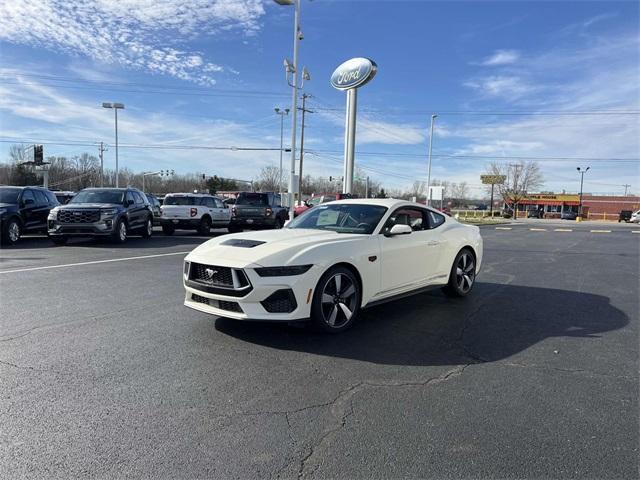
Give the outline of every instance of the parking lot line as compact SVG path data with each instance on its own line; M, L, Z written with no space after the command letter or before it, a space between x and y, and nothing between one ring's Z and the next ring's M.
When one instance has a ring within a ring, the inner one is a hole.
M554 230L554 231L559 232L571 232L574 230L570 229L557 228L555 229Z
M631 231L631 233L635 233L636 234L640 233L640 230L634 230L636 231Z
M545 228L531 228L528 230L533 231L547 231L547 229Z
M0 271L0 274L5 274L41 270L63 268L96 264L117 262L153 258L180 255L185 255L190 253L188 250L183 252L176 252L141 256L129 257L112 259L83 262L67 264L47 266L35 267L11 270L4 271Z
M611 233L611 230L603 230L593 229L589 231L592 233Z
M512 227L495 227L496 230L512 230Z

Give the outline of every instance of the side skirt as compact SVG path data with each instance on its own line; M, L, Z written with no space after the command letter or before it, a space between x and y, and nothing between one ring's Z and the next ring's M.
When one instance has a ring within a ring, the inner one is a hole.
M444 287L447 284L439 284L437 285L431 285L424 287L422 287L412 290L381 299L370 302L360 309L366 309L386 303L401 299L407 297Z

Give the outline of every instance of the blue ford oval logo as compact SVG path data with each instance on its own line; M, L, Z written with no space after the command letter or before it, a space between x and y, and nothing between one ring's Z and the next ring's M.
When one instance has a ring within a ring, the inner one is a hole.
M371 80L375 75L377 71L377 66L375 62L367 58L358 57L346 61L336 68L331 77L331 83L334 88L341 90L345 90L359 87Z

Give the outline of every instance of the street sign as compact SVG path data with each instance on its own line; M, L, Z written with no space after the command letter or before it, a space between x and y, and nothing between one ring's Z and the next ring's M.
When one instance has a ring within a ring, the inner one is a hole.
M506 176L504 175L482 175L480 176L482 184L503 184L506 180Z
M428 198L432 201L435 200L443 200L443 196L444 188L443 186L430 186L429 189L430 190Z
M359 58L353 58L339 65L332 74L330 82L333 87L339 90L346 90L356 88L362 86L373 78L377 72L377 66L375 62L367 58L357 57Z

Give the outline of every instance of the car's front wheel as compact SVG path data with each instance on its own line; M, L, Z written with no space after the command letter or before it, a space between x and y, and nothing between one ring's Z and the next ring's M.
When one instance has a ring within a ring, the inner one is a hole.
M337 266L330 269L322 275L316 287L311 310L311 320L314 327L319 330L331 333L339 333L351 327L357 318L361 302L361 287L356 275L349 269L341 266Z
M11 245L15 245L19 241L21 236L22 230L20 222L17 218L12 218L6 223L2 233L2 240L4 244Z
M126 242L127 238L127 227L126 222L121 218L117 223L114 231L112 235L112 239L114 243L121 244Z
M201 235L210 235L211 225L211 219L208 217L203 217L200 222L199 226L198 227L198 233Z
M475 283L476 266L475 257L469 248L465 248L458 253L453 263L450 274L448 285L442 289L446 294L453 297L464 297L470 293Z

